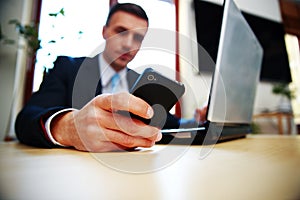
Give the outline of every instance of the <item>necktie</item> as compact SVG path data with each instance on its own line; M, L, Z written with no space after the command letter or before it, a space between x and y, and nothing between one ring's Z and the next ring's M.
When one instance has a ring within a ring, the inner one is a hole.
M116 73L112 76L111 81L111 90L112 88L111 92L114 93L117 91L119 82L120 82L120 75L117 73Z

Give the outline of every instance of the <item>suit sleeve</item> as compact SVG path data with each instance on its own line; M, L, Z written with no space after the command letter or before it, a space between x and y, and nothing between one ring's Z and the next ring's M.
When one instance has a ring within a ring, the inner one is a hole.
M40 147L48 148L55 147L49 139L45 133L44 128L44 122L53 114L58 111L66 108L70 108L72 104L72 92L74 80L79 66L81 62L75 61L70 58L66 57L58 57L54 64L54 68L46 74L42 83L39 90L33 94L29 100L17 116L15 124L15 129L18 140L22 143L33 146Z

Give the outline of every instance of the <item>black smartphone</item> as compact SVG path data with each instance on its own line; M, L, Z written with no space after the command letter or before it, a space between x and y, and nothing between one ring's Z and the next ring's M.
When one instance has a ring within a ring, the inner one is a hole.
M139 77L133 86L130 90L130 93L146 101L150 105L151 105L154 111L154 116L150 119L146 119L136 116L130 115L141 120L145 123L157 127L162 128L166 122L167 116L171 108L175 105L185 92L185 85L175 80L170 79L151 68L146 68L143 72Z

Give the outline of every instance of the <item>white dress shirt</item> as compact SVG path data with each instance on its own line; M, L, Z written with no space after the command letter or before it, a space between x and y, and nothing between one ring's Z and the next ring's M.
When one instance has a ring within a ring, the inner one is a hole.
M116 72L104 59L102 54L101 53L99 57L100 69L100 73L102 88L102 93L111 93L112 89L111 84L111 80L114 75ZM120 76L120 83L116 92L127 91L128 91L128 84L126 76L127 72L127 68L125 68L117 72Z

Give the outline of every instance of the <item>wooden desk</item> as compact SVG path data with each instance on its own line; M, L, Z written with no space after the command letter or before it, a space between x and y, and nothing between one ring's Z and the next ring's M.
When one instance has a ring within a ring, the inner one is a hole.
M178 199L197 200L202 199L209 200L213 199L248 200L267 200L300 199L300 136L285 136L275 135L269 136L251 135L245 139L242 139L218 144L214 146L170 146L157 145L150 149L145 149L135 152L117 152L97 154L93 154L66 149L39 149L26 146L16 143L1 143L0 148L0 191L1 199L27 200L38 199L59 199L68 200L85 199L89 200L110 199L174 200Z
M293 115L292 113L276 112L270 112L266 113L262 113L255 115L254 114L254 118L277 118L278 128L278 133L281 135L283 135L283 129L282 122L283 118L286 118L287 127L288 127L287 133L290 134L291 134L291 125L292 121L291 120L293 119Z

